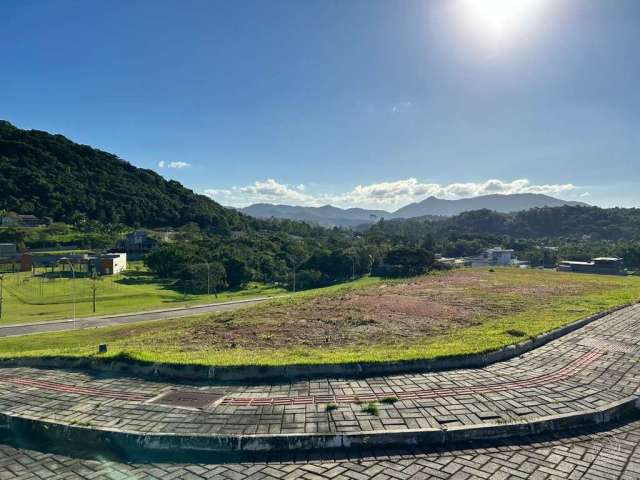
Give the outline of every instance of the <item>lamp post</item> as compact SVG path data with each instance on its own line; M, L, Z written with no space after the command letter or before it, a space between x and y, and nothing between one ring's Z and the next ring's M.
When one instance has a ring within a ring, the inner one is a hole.
M93 309L93 313L96 313L96 296L97 284L96 286L97 276L95 272L92 275L92 281L93 279L92 285L92 289Z
M73 266L73 264L70 259L66 259L69 264L72 272L72 287L73 309L73 319L74 331L77 327L76 318L76 294L75 287L76 289L75 282L75 270Z

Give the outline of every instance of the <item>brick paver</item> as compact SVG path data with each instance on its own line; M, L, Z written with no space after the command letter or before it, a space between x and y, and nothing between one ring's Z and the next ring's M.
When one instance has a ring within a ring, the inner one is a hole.
M211 434L314 433L417 429L516 421L593 409L638 393L640 382L640 349L637 339L640 334L640 304L609 315L575 332L515 359L484 368L431 373L383 376L358 379L327 378L280 383L241 385L228 383L200 384L158 382L117 375L24 368L0 368L0 412L87 426L114 428L137 432L165 432ZM170 390L218 393L222 397L214 404L197 409L163 405L157 397ZM399 402L379 404L378 416L363 412L360 403L391 396L397 397ZM335 401L339 407L327 412L326 404Z
M331 456L322 453L312 456L290 458L267 454L238 462L219 460L187 460L182 463L165 463L112 461L75 458L71 455L55 454L0 445L0 480L22 479L27 480L44 478L81 480L146 479L231 479L235 480L286 479L329 480L333 479L374 480L432 479L583 479L587 480L608 479L640 480L640 419L624 425L619 425L606 432L577 431L564 438L546 437L522 438L514 444L506 442L478 444L468 448L456 446L423 452L406 450L335 453Z

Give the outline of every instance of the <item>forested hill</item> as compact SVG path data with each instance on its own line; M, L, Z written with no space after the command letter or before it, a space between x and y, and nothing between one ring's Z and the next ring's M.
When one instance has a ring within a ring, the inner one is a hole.
M205 196L196 194L175 181L168 181L153 171L136 167L112 154L72 142L61 135L53 135L43 131L18 129L6 121L0 121L0 210L50 217L57 221L77 223L85 219L106 223L148 227L177 227L193 221L211 231L222 233L244 228L248 220L237 212L223 207Z
M442 237L450 235L506 235L516 238L555 238L580 239L586 236L594 240L607 240L612 241L640 239L640 208L612 208L608 209L586 206L564 206L536 208L514 213L501 213L488 210L480 210L465 212L457 216L439 220L424 218L384 221L371 228L392 235L417 239L429 234Z

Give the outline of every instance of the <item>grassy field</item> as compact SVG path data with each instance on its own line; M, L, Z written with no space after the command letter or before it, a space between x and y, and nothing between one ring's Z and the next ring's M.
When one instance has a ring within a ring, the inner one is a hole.
M366 278L352 283L304 293L236 311L179 319L80 331L0 339L0 357L61 355L66 356L96 356L97 345L105 341L109 346L108 356L121 355L138 360L213 365L235 365L252 364L271 365L420 359L491 351L518 342L605 309L640 299L640 278L572 274L549 271L512 269L480 270L467 269L401 281L385 281L374 278Z
M128 270L119 275L99 277L95 284L90 278L48 278L43 275L32 276L30 272L8 274L4 274L4 291L3 314L0 324L12 324L48 321L72 317L75 297L76 315L82 317L158 309L210 303L262 296L270 296L283 293L284 290L259 284L251 284L246 289L235 292L223 292L217 296L204 294L198 295L185 294L175 287L174 282L167 280L161 280L153 276L142 266L141 262L130 262ZM94 284L96 289L96 311L94 314L92 301Z

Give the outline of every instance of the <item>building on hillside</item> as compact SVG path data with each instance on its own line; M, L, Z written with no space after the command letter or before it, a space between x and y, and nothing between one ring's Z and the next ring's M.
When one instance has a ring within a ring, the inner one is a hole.
M43 226L49 224L49 220L40 218L33 215L6 215L0 218L0 225L4 227L20 227L33 228Z
M176 231L169 229L153 229L153 235L159 242L168 243L173 241L177 233Z
M17 254L16 244L12 243L0 243L0 258L6 258L13 257Z
M164 229L151 230L153 231L143 230L138 230L128 233L124 241L124 251L130 255L140 255L150 252L154 247L160 243L168 243L173 241L176 234L176 231Z
M127 269L127 253L108 253L100 255L96 258L96 270L99 275L115 275Z
M618 275L627 275L627 271L624 266L623 260L616 257L598 257L593 259L589 262L573 261L562 261L558 263L557 271L562 272L590 273L595 274Z
M158 243L156 239L150 236L149 232L142 230L137 230L128 234L125 239L125 252L129 254L142 254L147 253Z

